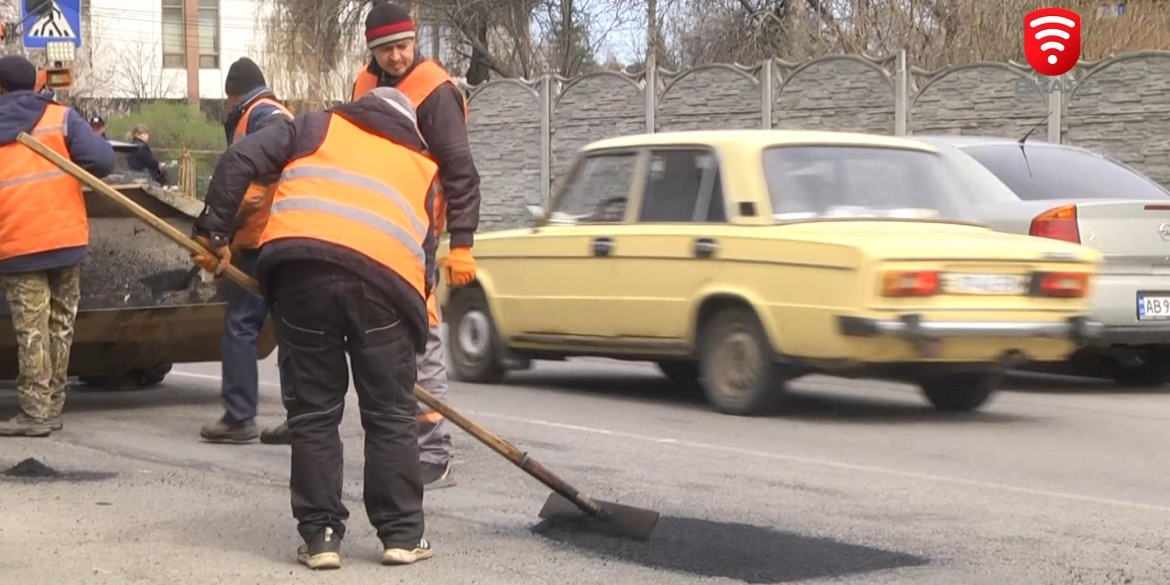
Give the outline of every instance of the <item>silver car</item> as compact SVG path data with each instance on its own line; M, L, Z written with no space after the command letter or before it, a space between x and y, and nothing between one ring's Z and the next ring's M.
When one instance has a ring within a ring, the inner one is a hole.
M975 177L971 184L983 184L989 171L1008 189L991 188L967 193L981 217L972 217L1000 231L1066 240L1101 250L1105 258L1093 294L1093 318L1105 324L1105 332L1093 345L1080 350L1058 370L1063 373L1111 378L1121 384L1135 386L1162 385L1170 379L1170 192L1144 175L1112 158L1068 145L990 137L916 135L912 138L934 144L959 168Z

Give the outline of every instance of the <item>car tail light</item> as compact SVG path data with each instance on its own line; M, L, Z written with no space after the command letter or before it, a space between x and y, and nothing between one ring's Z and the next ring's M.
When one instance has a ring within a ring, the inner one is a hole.
M1080 240L1077 219L1077 210L1075 205L1068 205L1047 210L1034 218L1030 226L1029 235L1034 236L1066 241L1079 244Z
M1090 273L1078 272L1037 272L1034 276L1032 289L1034 294L1041 296L1063 298L1080 298L1086 296L1089 288Z
M940 282L938 271L890 271L883 274L882 289L882 295L889 297L911 297L932 296L938 292Z

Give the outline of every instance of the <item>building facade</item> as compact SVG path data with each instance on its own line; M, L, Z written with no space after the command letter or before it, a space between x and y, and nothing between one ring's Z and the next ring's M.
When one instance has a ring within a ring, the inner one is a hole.
M353 74L369 56L362 46L361 31L355 31L353 55L310 87L294 60L266 51L267 12L272 3L261 0L81 0L83 46L77 52L75 94L79 97L126 99L187 99L194 102L200 99L222 99L224 82L231 63L242 57L250 57L261 65L278 94L287 99L305 99L310 96L327 100L346 99ZM419 47L429 55L436 51L450 58L454 55L448 40L456 36L448 28L424 23L420 28Z

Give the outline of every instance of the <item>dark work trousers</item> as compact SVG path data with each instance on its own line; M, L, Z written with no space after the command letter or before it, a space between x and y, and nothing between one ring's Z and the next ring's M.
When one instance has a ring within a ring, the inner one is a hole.
M338 431L350 378L346 355L351 363L365 439L364 458L364 500L368 518L385 546L412 549L417 546L424 532L423 495L417 442L416 407L412 389L416 379L415 354L411 329L385 294L349 271L331 264L289 262L279 268L271 292L276 327L282 350L279 359L291 441L291 504L300 534L307 543L327 526L343 539L348 512L342 500L344 452Z
M242 422L252 419L257 415L258 399L258 370L257 347L258 338L270 311L264 299L241 289L228 303L222 341L222 397L227 418L235 422ZM259 254L258 250L240 250L234 263L238 268L254 277Z

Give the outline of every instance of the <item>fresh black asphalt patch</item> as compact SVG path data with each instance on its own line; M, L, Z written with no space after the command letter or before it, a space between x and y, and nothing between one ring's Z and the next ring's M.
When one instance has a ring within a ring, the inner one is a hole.
M77 471L59 472L35 458L28 458L3 471L1 479L8 481L42 482L61 481L72 483L107 480L116 476L118 474L107 472Z
M663 516L649 542L644 542L591 533L586 527L575 525L576 521L536 526L533 530L546 538L603 556L647 567L707 577L720 577L755 584L782 583L925 565L931 561L918 556L743 524ZM583 517L580 522L591 522Z

